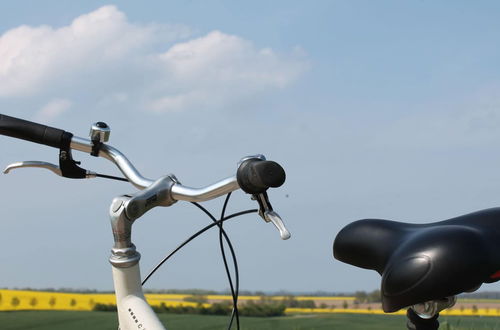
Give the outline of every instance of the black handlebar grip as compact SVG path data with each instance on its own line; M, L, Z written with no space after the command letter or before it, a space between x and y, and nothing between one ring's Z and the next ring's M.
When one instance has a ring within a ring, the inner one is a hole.
M0 114L0 134L33 142L57 148L61 148L65 146L62 144L68 143L68 135L71 140L72 134L59 129L28 121Z
M263 193L270 187L279 187L285 182L286 176L284 169L277 163L273 161L265 161L257 158L253 158L244 161L239 167L237 171L237 180L241 189L247 193L254 194Z

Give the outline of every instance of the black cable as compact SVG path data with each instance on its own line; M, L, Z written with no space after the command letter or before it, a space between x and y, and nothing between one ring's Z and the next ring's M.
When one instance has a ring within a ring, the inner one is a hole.
M235 291L227 260L224 249L222 239L223 235L227 243L230 250L233 261L235 268L235 275L237 282L237 286L239 286L239 272L236 258L233 246L232 246L231 242L222 226L222 222L218 223L219 231L219 238L221 246L221 252L223 260L225 267L226 273L230 287L231 293L233 300L233 309L228 327L228 330L231 329L234 318L236 315L237 323L237 327L239 330L239 315L237 307L237 300L238 290ZM198 203L191 202L200 209L216 223L217 221L211 213ZM221 219L222 219L229 200L231 194L229 193L225 201L222 211Z
M233 309L231 314L230 321L228 326L228 330L232 328L233 321L236 316L237 330L240 329L238 304L239 290L239 271L235 254L232 252L234 266L235 270L235 283L236 281L235 289L231 286L233 301ZM232 283L231 279L228 265L224 247L223 236L224 231L223 228L223 223L221 222L219 226L219 241L221 252L229 282ZM220 219L223 219L231 193L228 194L223 205Z
M108 175L100 174L96 174L96 178L97 177L103 178L116 180L128 182L129 180L126 178L119 177Z
M239 216L251 213L255 213L259 211L256 209L251 209L244 211L238 212L230 215L221 220L219 220L206 226L191 236L176 248L169 254L156 266L149 273L142 282L143 286L153 274L171 257L178 251L194 239L209 229L217 225L218 223L226 221Z

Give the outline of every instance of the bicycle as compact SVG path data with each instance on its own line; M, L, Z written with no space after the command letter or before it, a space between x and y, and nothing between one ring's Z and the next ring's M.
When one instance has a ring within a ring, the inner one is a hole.
M142 176L124 154L106 143L109 139L110 127L101 121L91 126L90 139L81 138L63 130L24 120L0 114L0 134L45 145L59 149L59 165L37 161L18 162L7 166L3 173L8 173L15 169L29 167L46 169L59 176L75 179L102 178L119 180L129 182L139 190L136 194L119 196L113 199L109 211L114 242L109 260L111 264L115 292L119 326L120 330L158 330L165 329L144 296L142 286L153 273L170 257L194 238L214 226L218 226L221 251L233 298L233 308L228 327L230 330L234 319L239 330L239 321L237 305L239 284L237 264L232 246L223 226L223 222L240 215L256 212L267 222L271 222L278 230L282 239L289 239L290 235L279 215L273 209L267 193L268 188L279 187L284 183L286 175L282 167L278 163L268 160L262 155L243 157L238 164L236 174L205 187L193 188L182 185L173 174L168 175L152 180ZM133 223L150 210L158 206L169 207L179 201L190 201L210 216L213 222L189 238L163 260L145 279L141 281L139 265L140 256L131 240ZM118 177L96 173L82 168L72 157L72 150L76 150L109 160L116 165L125 177ZM231 192L241 189L258 202L259 209L240 212L226 216L225 211ZM227 194L222 213L218 220L198 203L216 198ZM235 269L236 281L234 285L230 273L224 250L222 238L226 241L230 249Z
M378 219L367 219L355 221L342 229L336 236L333 246L334 257L341 261L358 267L377 271L382 276L381 283L382 307L385 313L391 313L407 307L407 329L432 330L439 328L439 312L454 305L458 294L477 290L482 284L495 282L500 279L500 208L490 208L447 220L425 224L414 224Z

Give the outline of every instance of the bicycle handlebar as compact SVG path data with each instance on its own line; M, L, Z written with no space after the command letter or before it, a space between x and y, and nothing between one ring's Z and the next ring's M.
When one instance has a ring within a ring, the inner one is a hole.
M199 202L209 200L221 196L238 189L239 187L236 176L232 176L205 187L199 188L193 188L177 183L172 187L172 197L176 200L181 200L193 202ZM156 181L154 180L145 178L121 152L115 148L107 144L103 144L99 152L98 156L109 160L114 163L128 180L136 187L141 190L147 188ZM87 153L90 153L92 149L92 143L90 140L74 136L72 136L70 148Z
M91 127L91 139L84 139L62 130L0 114L0 134L50 146L59 149L59 166L45 162L32 161L15 163L8 166L3 172L8 174L11 169L26 167L37 167L47 169L60 176L78 179L104 176L78 167L79 163L72 159L71 150L76 150L107 159L114 163L124 175L128 181L140 190L146 189L146 197L154 196L155 203L151 204L148 197L141 212L133 212L135 217L140 216L152 207L159 206L169 206L178 201L200 202L210 200L229 193L240 188L247 193L252 194L254 199L259 203L259 215L267 222L272 222L279 231L282 239L287 239L291 236L279 216L273 209L270 203L266 192L268 188L281 186L285 180L285 173L282 167L275 162L265 160L265 156L259 155L247 157L240 161L236 175L226 178L206 187L194 188L183 186L174 175L165 176L155 181L142 176L129 160L120 151L109 145L104 143L108 140L110 132L109 126L103 123L97 123ZM167 184L162 184L164 180Z
M56 148L62 148L65 139L71 138L72 134L59 129L28 121L4 115L0 114L0 134L41 144Z
M279 164L262 159L250 158L242 161L238 168L237 175L226 178L206 187L198 188L187 187L177 182L172 188L171 192L173 199L194 202L206 201L226 194L240 188L248 193L255 194L264 192L267 188L281 186L285 179L285 172ZM93 153L93 140L81 138L63 130L24 120L0 114L0 134L61 149L65 147L87 153ZM97 156L107 159L115 164L132 185L141 190L153 184L155 180L144 177L118 149L103 143L100 147ZM28 162L16 167L32 166ZM52 164L46 163L41 168Z

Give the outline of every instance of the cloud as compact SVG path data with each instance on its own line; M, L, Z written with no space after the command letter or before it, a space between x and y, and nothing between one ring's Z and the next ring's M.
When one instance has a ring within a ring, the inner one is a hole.
M99 68L108 66L116 60L124 65L124 60L130 53L137 55L142 47L151 42L154 37L154 27L133 25L128 23L124 14L119 11L113 6L105 6L93 12L76 18L70 25L57 29L47 26L34 27L26 26L21 26L5 32L0 38L0 97L23 96L46 90L49 83L61 83L62 79L69 76L73 79L82 79L85 73Z
M56 28L46 25L37 27L21 26L7 31L0 36L0 99L27 97L39 97L52 100L55 96L73 99L86 95L96 100L98 104L107 104L130 97L143 103L135 105L157 112L179 111L201 106L206 107L222 106L277 89L284 88L295 81L307 68L306 56L297 52L280 54L270 48L258 48L251 42L240 37L217 31L213 31L202 37L192 38L193 31L186 26L161 24L138 24L129 22L125 14L113 6L105 6L90 13L77 17L67 26Z
M58 117L65 112L72 106L72 102L66 99L54 99L40 109L37 113L35 117L35 121L43 123L49 123L53 121L57 117Z
M151 108L157 111L177 110L195 105L202 106L216 106L243 97L248 97L270 90L283 88L294 82L307 67L307 63L298 57L279 55L269 48L258 49L252 43L237 36L225 34L219 31L213 31L205 36L185 42L176 44L166 52L158 56L166 75L170 78L170 82L175 82L176 89L166 87L164 91L167 95L158 98L152 102Z

